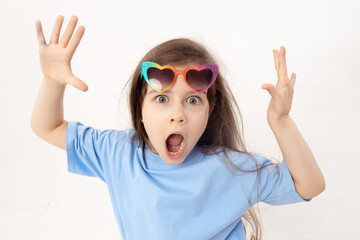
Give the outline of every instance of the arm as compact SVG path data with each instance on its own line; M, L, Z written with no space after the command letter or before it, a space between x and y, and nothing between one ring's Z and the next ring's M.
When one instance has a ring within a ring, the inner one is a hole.
M292 176L296 190L302 198L307 199L313 198L325 190L325 180L323 175L310 149L294 122L290 116L285 116L280 120L272 122L269 122L271 128L281 149L284 160Z
M280 53L276 50L273 51L274 55L275 65L278 77L278 82L276 86L268 83L264 84L261 88L268 90L271 96L272 97L268 108L267 117L268 122L276 138L282 152L284 160L292 176L296 190L302 198L307 199L315 197L325 189L325 179L310 149L294 122L289 115L292 102L296 76L293 72L290 81L287 75L287 71L284 47L280 47Z
M36 100L33 110L31 118L31 128L39 137L52 144L66 150L66 139L67 121L65 121L63 117L64 113L63 106L63 99L66 85L62 85L58 83L48 79L44 77L41 84Z
M35 103L31 118L31 128L39 137L52 144L66 150L66 135L68 122L64 120L63 100L66 84L70 84L83 91L87 91L87 85L72 74L70 62L75 51L84 33L84 27L80 26L71 40L77 21L77 16L72 16L67 27L59 42L59 36L62 23L64 19L60 14L57 19L52 32L49 44L46 44L40 21L36 21L36 27L39 46L40 63L44 76Z

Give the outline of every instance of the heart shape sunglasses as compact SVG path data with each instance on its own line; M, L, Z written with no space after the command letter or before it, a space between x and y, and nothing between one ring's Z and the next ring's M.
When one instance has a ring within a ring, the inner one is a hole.
M141 72L140 81L143 77L147 83L157 92L163 92L169 89L175 82L178 74L182 74L186 82L190 89L196 93L201 93L207 90L214 82L218 74L218 66L214 64L208 64L198 67L190 66L183 70L176 70L175 67L169 65L161 66L159 64L152 62L142 62L141 67Z

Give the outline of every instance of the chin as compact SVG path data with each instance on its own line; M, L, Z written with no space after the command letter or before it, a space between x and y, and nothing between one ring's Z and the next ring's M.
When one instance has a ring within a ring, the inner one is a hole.
M187 154L186 155L184 151L183 156L179 157L180 158L172 159L170 158L165 154L164 158L163 156L162 158L164 162L170 165L178 165L182 163L183 163L186 158Z
M182 163L185 159L184 159L180 161L178 160L173 161L175 160L166 160L165 162L170 165L178 165Z

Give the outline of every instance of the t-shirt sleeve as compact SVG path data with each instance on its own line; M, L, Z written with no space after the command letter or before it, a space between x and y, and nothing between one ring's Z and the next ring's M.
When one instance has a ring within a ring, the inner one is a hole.
M68 165L68 171L73 173L82 175L86 176L97 177L105 182L104 171L104 165L106 158L106 151L109 151L111 139L110 135L112 130L102 130L95 129L89 126L84 126L81 122L69 121L68 124L66 139L66 146Z
M308 199L303 199L296 191L293 180L284 160L280 164L272 165L267 166L260 170L259 175L259 201L264 202L271 205L283 205L295 203L300 202L308 202L312 200L312 198ZM258 167L267 165L273 162L261 156L257 156L260 163Z

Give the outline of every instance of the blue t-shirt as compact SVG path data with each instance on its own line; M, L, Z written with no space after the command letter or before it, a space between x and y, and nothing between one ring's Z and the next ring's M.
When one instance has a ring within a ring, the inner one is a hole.
M248 173L239 172L239 176L232 174L222 161L223 153L216 155L207 155L202 153L200 147L196 146L182 163L178 165L171 165L164 162L159 155L152 153L147 145L144 149L138 146L138 141L132 142L131 138L134 133L135 129L119 130L98 130L78 122L70 121L67 128L66 142L68 165L68 170L73 173L100 178L107 186L111 199L115 216L121 233L124 240L171 240L245 239L244 229L241 218L256 202L263 202L273 205L281 205L307 201L312 199L305 200L296 192L292 178L284 161L279 165L267 166L260 171L258 181L256 184L256 172ZM252 170L257 169L254 160L245 154L232 151L228 156L237 166L244 170ZM259 167L273 162L261 156L253 153ZM256 197L258 191L258 200Z

